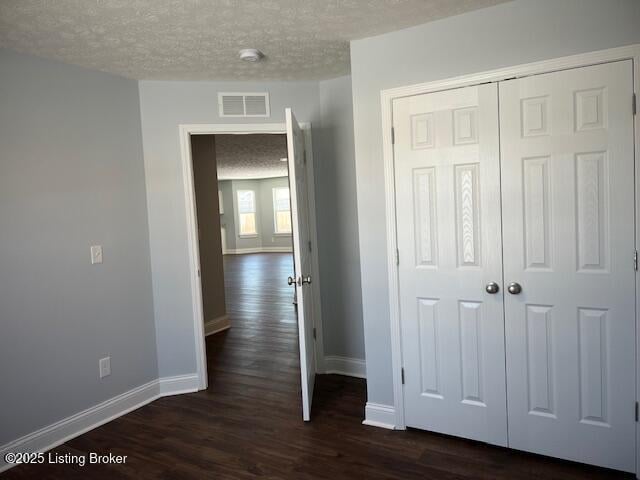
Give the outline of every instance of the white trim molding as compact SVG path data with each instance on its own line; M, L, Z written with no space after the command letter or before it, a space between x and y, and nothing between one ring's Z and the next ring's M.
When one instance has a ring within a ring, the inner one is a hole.
M199 389L199 376L195 373L190 374L167 377L163 377L159 379L159 395L160 397L197 392Z
M324 358L324 374L335 374L349 376L359 378L366 378L366 365L364 360L360 359L341 356L327 355Z
M230 321L228 316L226 314L211 320L207 321L204 325L204 329L205 337L214 334L218 333L222 331L230 328Z
M380 91L385 189L388 289L390 308L390 324L392 355L394 406L385 407L381 410L379 405L367 403L367 412L372 409L371 423L368 414L365 423L371 425L379 423L393 425L398 429L406 428L404 413L404 394L401 375L403 364L402 353L398 274L398 267L396 263L397 244L395 191L394 180L394 155L392 139L392 116L393 100L404 97L430 93L481 84L575 68L623 60L632 60L634 65L634 91L637 97L640 93L640 45L627 46L498 69L431 82L384 90ZM640 184L640 164L637 152L640 152L640 122L635 121L635 139L636 193ZM636 249L640 250L640 196L636 195ZM640 322L636 316L637 345L636 350L640 353ZM640 282L636 282L636 292L637 312L640 312ZM637 400L640 400L640 369L636 365L637 379ZM636 428L637 434L637 458L640 463L640 428ZM394 420L379 421L383 410L386 415L394 414ZM640 473L640 465L636 469Z
M293 247L256 247L254 248L226 249L223 254L240 254L263 253L293 253Z
M396 427L395 423L396 415L396 408L392 405L386 405L369 402L367 402L365 408L365 419L362 423L365 425L394 430Z
M286 134L286 125L282 123L257 123L253 124L184 124L178 125L186 213L191 295L193 316L191 320L193 324L196 364L200 390L207 389L207 371L201 281L199 274L200 266L199 248L197 238L197 220L190 136L194 135L237 134ZM312 293L314 300L314 326L316 330L315 354L318 370L322 371L324 367L322 323L322 317L320 297L320 278L317 243L318 243L314 185L314 168L311 129L311 124L302 122L300 126L304 134L307 154L307 180L309 201L311 237L313 246L311 255L314 280L312 287Z
M68 441L145 405L161 397L178 394L198 391L199 381L198 375L194 373L173 377L165 377L153 380L70 416L6 444L0 447L0 473L16 465L6 463L4 458L7 453L29 453L44 452L54 448Z

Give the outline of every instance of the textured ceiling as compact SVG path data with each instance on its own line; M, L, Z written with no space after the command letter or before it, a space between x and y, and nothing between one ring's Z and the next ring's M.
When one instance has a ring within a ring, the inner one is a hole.
M215 143L218 179L222 180L239 179L253 179L287 176L287 163L280 160L287 157L286 135L252 134L250 135L215 135Z
M349 40L380 34L500 3L505 0L0 0L0 46L45 57L138 79L199 80L295 80L332 78L349 72ZM264 61L257 64L247 64L237 59L237 51L242 48L258 48L266 54Z

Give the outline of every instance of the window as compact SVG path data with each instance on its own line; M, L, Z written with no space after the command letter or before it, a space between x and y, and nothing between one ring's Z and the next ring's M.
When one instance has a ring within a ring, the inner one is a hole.
M255 192L250 190L238 190L237 194L239 221L239 236L253 236L257 235L256 222L256 209Z
M273 188L274 223L276 234L290 234L292 230L291 228L290 195L289 188L285 187L281 187L277 188Z

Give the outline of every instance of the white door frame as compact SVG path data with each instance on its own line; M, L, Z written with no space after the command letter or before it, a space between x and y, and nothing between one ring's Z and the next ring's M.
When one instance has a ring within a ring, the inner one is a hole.
M189 254L189 264L197 374L199 381L199 390L205 390L208 386L201 282L199 274L200 268L200 258L197 231L197 220L190 135L240 134L286 134L286 127L285 123L271 124L264 123L260 124L179 124L180 148L185 197ZM312 286L314 309L314 326L316 330L315 355L318 372L324 372L324 358L320 296L320 279L318 258L313 158L310 123L300 123L305 136L305 147L308 154L307 159L308 165L307 174L310 214L311 238L314 243L312 251L312 264L314 279Z
M632 60L634 72L634 92L640 97L640 44L632 45L499 69L431 82L383 90L381 92L383 154L385 182L387 261L389 294L395 421L394 429L405 429L403 384L402 386L402 352L399 295L398 269L396 257L397 251L396 213L394 179L394 156L392 138L393 113L392 104L394 99L509 79L622 60ZM640 123L635 116L634 122L635 142L635 186L638 193L640 182ZM636 343L637 359L640 355L640 323L638 313L640 309L640 285L636 280ZM640 237L640 196L636 193L636 236L635 243L637 251ZM636 364L636 399L640 400L640 369ZM636 428L637 448L636 471L640 471L637 464L640 457L640 429ZM629 261L632 266L634 252L629 252Z

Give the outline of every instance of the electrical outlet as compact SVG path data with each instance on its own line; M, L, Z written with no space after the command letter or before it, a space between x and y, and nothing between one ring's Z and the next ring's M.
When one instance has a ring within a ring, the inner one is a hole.
M91 246L91 264L102 264L103 262L103 257L102 246L100 245L93 245L95 246Z
M111 374L110 357L106 357L99 360L99 372L100 378L103 378L110 375Z

